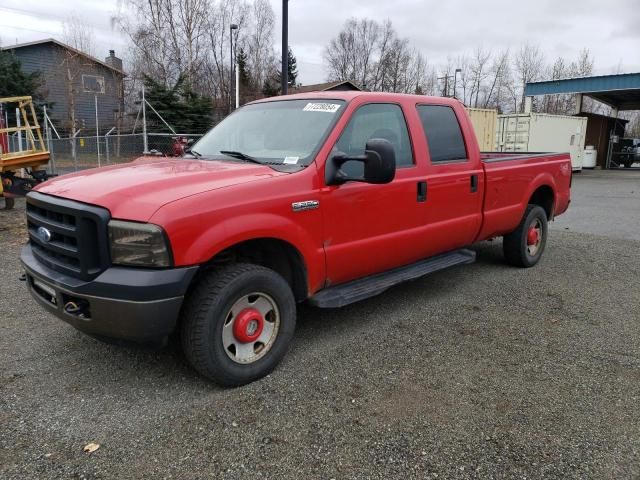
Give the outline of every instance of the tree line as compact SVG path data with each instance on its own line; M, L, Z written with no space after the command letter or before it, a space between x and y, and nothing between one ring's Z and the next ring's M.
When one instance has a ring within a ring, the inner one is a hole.
M536 45L526 44L516 48L494 51L481 47L455 57L448 57L446 64L438 66L429 63L426 56L412 45L408 39L400 37L389 20L381 23L374 20L353 18L346 21L337 36L330 40L324 51L324 58L328 71L328 80L352 80L366 90L448 96L454 96L470 107L498 109L501 113L522 111L524 107L524 85L530 81L587 76L593 73L594 61L588 49L583 49L575 60L559 57L550 64ZM573 97L566 95L546 96L535 105L536 110L557 114L573 113L575 106Z
M196 94L209 99L219 116L227 114L231 108L235 79L232 74L231 63L237 61L240 77L241 104L266 95L277 95L280 91L280 63L273 46L274 42L275 14L268 0L254 0L250 2L242 0L128 0L122 3L122 11L114 19L128 38L131 46L129 58L125 59L130 68L129 76L135 79L145 79L149 88L160 85L175 92L188 88L191 95ZM295 57L289 52L291 63L288 73L290 82L296 84L297 74ZM138 90L140 86L131 81L129 89Z
M237 62L240 79L240 103L280 93L280 52L276 51L275 13L268 0L122 0L113 21L130 41L124 60L128 77L124 85L127 111L135 113L139 109L141 83L146 83L148 100L154 100L160 113L174 119L177 127L202 132L232 110L234 82L231 69L232 60ZM323 58L328 81L350 80L364 90L448 96L456 96L469 107L490 108L506 113L522 111L524 107L524 86L527 82L593 75L594 60L588 49L584 49L574 58L547 59L537 45L527 44L496 50L480 47L456 56L449 56L443 65L429 63L427 56L397 32L390 20L381 22L366 18L347 19L338 34L325 45ZM92 32L81 19L71 17L64 25L64 41L80 50L93 53ZM556 114L572 114L576 109L573 95L556 95L535 98L534 111ZM288 80L291 85L299 85L295 54L290 48ZM584 110L607 114L607 108L585 98ZM630 130L640 136L640 116L631 114ZM67 67L67 76L75 70Z
M175 97L167 105L188 107L195 102L198 116L204 120L202 106L208 102L212 105L212 121L216 121L231 111L233 80L230 68L232 58L237 62L240 76L240 103L280 93L280 53L275 50L275 13L268 0L123 0L121 13L113 19L129 39L128 76L133 79L144 79L153 96L166 98L167 91ZM588 76L594 73L594 59L588 49L582 49L576 58L546 58L538 45L528 44L493 50L480 46L460 55L447 57L446 63L439 65L430 63L426 55L398 33L390 20L381 22L366 18L347 19L338 34L326 44L323 55L328 81L351 81L364 90L446 96L454 96L470 107L497 109L500 113L521 112L524 108L524 87L527 82ZM574 114L576 105L574 95L551 95L534 99L533 111L555 114ZM288 80L291 85L298 85L296 58L290 48ZM582 109L599 113L608 113L606 107L585 97ZM640 115L620 113L631 119L630 129L640 136ZM133 80L127 87L129 93L139 91L139 85ZM79 44L87 40L74 32ZM232 42L236 47L233 57L231 51Z

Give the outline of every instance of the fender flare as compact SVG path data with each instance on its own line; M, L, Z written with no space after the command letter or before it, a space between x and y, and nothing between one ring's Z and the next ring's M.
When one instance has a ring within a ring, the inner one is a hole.
M193 263L202 264L209 261L221 252L233 246L250 240L267 239L279 240L287 243L297 250L301 257L306 270L308 290L312 292L321 286L325 273L324 248L304 228L283 216L270 213L251 213L233 217L229 217L202 231L198 237L194 238L185 254L187 258L192 259Z
M536 176L530 184L530 185L523 200L522 209L522 215L525 212L529 201L537 190L542 187L549 187L553 194L553 211L556 211L556 204L558 200L556 182L553 176L547 172L542 172Z

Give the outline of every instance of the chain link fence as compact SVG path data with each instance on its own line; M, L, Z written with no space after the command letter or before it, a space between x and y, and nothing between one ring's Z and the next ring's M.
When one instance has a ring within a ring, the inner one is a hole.
M143 155L145 148L145 141L144 134L108 134L100 136L81 136L62 138L50 138L47 143L50 153L49 172L58 175L86 169L130 162ZM179 134L147 133L147 144L148 154L168 157L181 156L182 149L190 142L196 142L203 135L189 134Z

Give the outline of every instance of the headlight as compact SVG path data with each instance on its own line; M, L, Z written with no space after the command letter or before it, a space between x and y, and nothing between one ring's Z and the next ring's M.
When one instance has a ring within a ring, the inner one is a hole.
M171 267L171 253L164 232L161 227L151 224L115 220L111 220L108 225L110 245L111 259L113 264L149 267Z

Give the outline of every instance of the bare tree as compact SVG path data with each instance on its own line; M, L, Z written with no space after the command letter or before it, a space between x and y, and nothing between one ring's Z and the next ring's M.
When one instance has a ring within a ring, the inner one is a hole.
M95 33L86 20L75 15L71 15L62 22L62 34L63 42L72 47L91 56L95 56L95 50L93 40Z
M231 107L231 93L232 83L230 65L232 60L230 57L231 25L236 24L240 28L235 32L242 31L246 23L248 7L246 3L233 0L219 0L210 10L207 28L208 32L207 45L208 57L205 70L207 81L207 93L218 101L218 109L227 113Z
M203 53L206 33L206 18L209 5L208 0L180 0L176 6L176 12L178 20L178 24L172 28L181 28L180 34L173 34L172 37L177 37L182 40L178 46L186 56L186 78L191 86L195 86L198 76L197 74L204 59Z
M502 111L502 103L507 86L511 80L510 59L509 49L506 49L494 57L490 70L487 92L482 107L486 108L492 107Z
M485 50L481 47L479 47L474 50L470 71L473 79L472 85L471 96L469 104L478 107L481 91L485 81L489 75L489 67L488 65L492 55L491 50ZM475 93L475 101L473 98Z
M337 37L333 38L325 49L324 56L329 72L328 78L331 80L341 81L346 80L355 81L355 78L360 77L364 74L358 71L357 67L358 63L356 50L358 20L354 19L348 19Z
M544 59L543 55L538 47L530 44L525 44L517 51L515 58L515 71L519 81L519 85L514 88L518 88L520 92L520 102L519 107L520 111L524 111L524 105L525 101L524 88L526 83L534 81L540 78L544 68Z
M371 19L357 19L353 18L346 21L338 35L329 42L324 52L324 57L329 73L328 80L350 80L370 90L410 93L428 88L432 90L434 85L433 78L425 57L410 45L408 39L398 37L390 21L387 21L382 25Z
M128 35L135 53L135 63L141 72L167 85L174 84L181 76L185 76L193 86L197 86L198 74L204 61L204 52L209 4L209 0L126 0L123 4L124 9L116 18L117 24Z
M243 44L248 56L248 64L250 76L250 83L254 89L253 95L258 95L262 89L265 79L277 68L273 46L274 40L275 14L268 0L255 0L249 11L249 17L248 22L249 33L243 38Z

